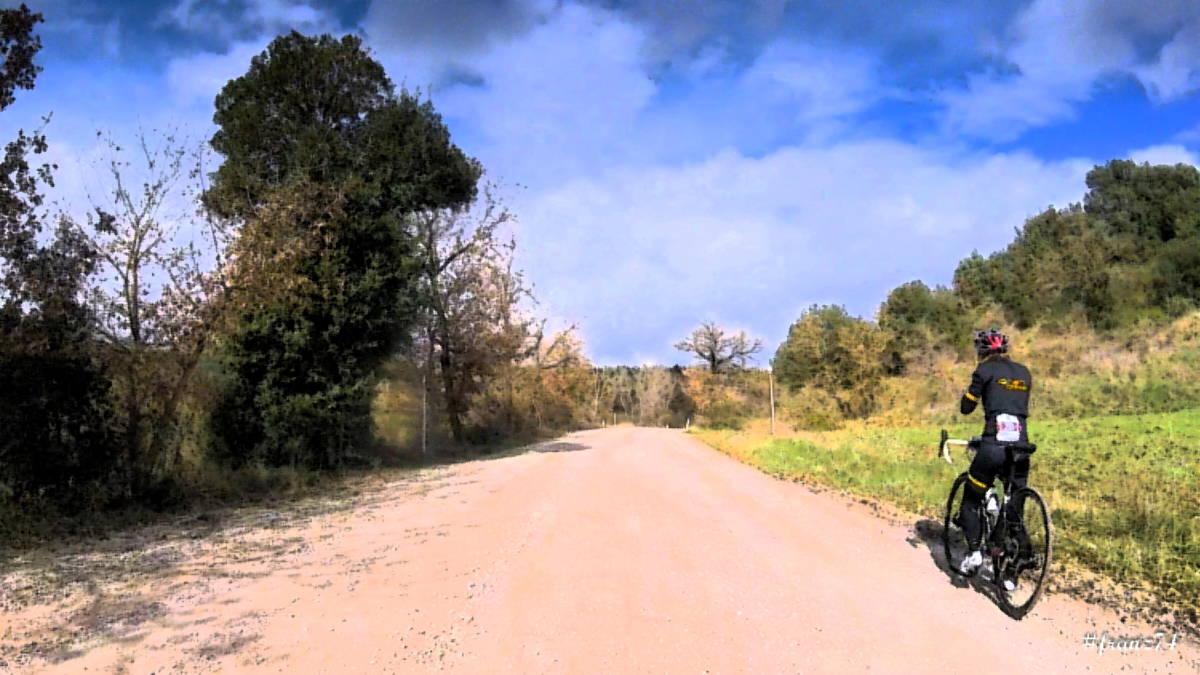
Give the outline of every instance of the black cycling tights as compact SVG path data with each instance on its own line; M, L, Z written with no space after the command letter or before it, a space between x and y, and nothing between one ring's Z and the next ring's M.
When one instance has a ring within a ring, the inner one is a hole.
M1003 445L984 440L968 470L968 478L963 495L960 519L962 528L972 550L979 550L981 546L982 529L980 518L984 495L996 478L1004 478L1001 474L1005 467L1005 450ZM1030 467L1030 458L1026 457L1013 465L1013 492L1027 484ZM1007 521L1016 525L1019 530L1022 526L1022 505L1013 500L1008 505Z

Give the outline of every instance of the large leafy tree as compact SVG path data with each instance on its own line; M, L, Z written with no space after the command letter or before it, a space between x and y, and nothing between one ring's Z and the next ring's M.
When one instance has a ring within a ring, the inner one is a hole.
M275 464L301 464L319 468L335 466L370 435L370 377L411 326L418 302L417 262L409 217L419 210L462 207L473 199L481 168L451 143L448 131L431 105L406 92L397 93L381 66L365 51L358 37L309 37L294 32L278 38L252 62L246 74L228 83L216 98L214 149L226 158L203 199L217 214L242 221L242 233L234 246L235 268L232 286L240 313L225 350L230 379L227 394L214 415L214 451L234 465L251 460Z
M879 311L878 324L885 334L888 344L885 356L885 365L892 374L902 373L917 353L937 348L960 349L968 347L972 317L961 299L951 290L940 286L931 289L920 281L913 281L892 289Z
M884 337L878 326L849 315L843 307L835 305L823 306L813 305L790 327L787 339L780 345L772 362L779 384L794 392L806 387L816 387L835 397L843 415L850 417L864 416L872 411L876 386L883 373L881 359L884 349Z
M1089 190L1083 205L1087 214L1098 221L1102 228L1111 235L1125 239L1130 245L1128 255L1145 256L1158 244L1179 237L1196 235L1200 226L1200 171L1189 165L1160 165L1138 164L1130 160L1113 160L1104 165L1097 166L1087 174L1086 181Z

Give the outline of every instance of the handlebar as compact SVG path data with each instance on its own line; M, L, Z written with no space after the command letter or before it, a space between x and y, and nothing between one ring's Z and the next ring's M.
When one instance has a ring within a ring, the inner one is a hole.
M953 464L948 448L951 444L965 447L969 447L969 441L957 439L949 439L947 431L943 429L940 433L940 440L938 448L938 455L949 464Z

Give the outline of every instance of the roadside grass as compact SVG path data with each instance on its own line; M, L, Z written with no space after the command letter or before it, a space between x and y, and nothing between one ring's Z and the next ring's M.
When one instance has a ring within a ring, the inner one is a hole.
M1055 526L1057 558L1128 584L1149 588L1165 600L1195 611L1200 610L1200 472L1200 409L1170 413L1101 416L1074 420L1037 421L1030 436L1040 446L1033 459L1030 483L1045 497ZM956 447L953 467L935 457L939 427L878 428L859 424L828 432L794 432L785 438L768 436L760 423L747 432L695 429L692 434L715 448L772 475L830 486L861 496L884 500L911 512L940 521L950 481L967 466L967 455ZM947 427L952 437L967 438L979 432L979 421Z

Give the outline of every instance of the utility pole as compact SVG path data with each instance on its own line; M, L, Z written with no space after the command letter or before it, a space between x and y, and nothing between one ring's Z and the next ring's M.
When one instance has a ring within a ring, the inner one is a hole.
M775 402L773 384L773 369L768 366L770 401L771 411L770 434L775 435Z

